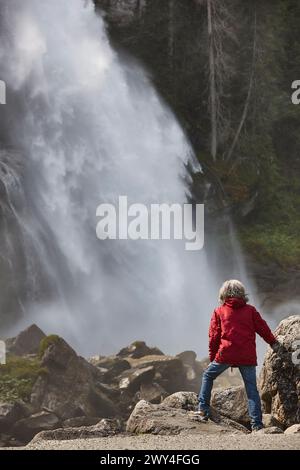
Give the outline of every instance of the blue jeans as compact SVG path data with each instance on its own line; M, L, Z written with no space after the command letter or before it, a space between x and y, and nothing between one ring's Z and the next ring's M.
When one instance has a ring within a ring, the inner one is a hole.
M261 404L256 382L256 366L238 366L243 379L248 399L248 408L252 428L263 427L262 420ZM219 363L214 361L209 364L208 368L204 371L202 381L201 389L198 397L199 409L209 414L210 403L212 387L213 387L213 381L223 372L231 366L231 365Z

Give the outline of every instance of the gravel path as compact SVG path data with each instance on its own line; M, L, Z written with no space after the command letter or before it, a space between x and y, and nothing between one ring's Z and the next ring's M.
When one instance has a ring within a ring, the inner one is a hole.
M208 449L217 450L225 449L236 450L273 449L300 450L300 435L257 435L253 434L247 435L211 435L188 435L166 436L144 435L133 436L125 435L120 435L112 437L59 441L39 440L28 444L25 449L53 449L60 450L64 449L71 450L81 449L102 450L148 449L167 450L203 450Z

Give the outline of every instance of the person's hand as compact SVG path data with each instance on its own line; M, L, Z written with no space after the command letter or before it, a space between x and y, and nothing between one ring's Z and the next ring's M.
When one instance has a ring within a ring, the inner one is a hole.
M279 354L282 348L282 344L277 340L271 345L271 347L273 351L274 352L278 354L278 352Z

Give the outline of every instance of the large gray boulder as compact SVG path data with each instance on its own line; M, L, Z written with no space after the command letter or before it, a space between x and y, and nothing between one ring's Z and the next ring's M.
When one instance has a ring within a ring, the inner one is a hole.
M132 367L136 370L142 368L153 367L154 371L154 381L170 394L186 388L186 375L184 366L181 360L176 357L164 355L149 355L136 359L132 358L128 359Z
M168 401L166 400L160 404L151 404L143 400L138 402L128 420L126 428L127 432L138 434L145 434L174 435L182 433L196 434L203 433L210 434L227 433L247 433L246 428L226 418L222 418L214 414L213 419L206 422L201 422L190 419L188 410L179 406L180 400L186 408L187 402L192 403L196 397L192 396L188 397L178 396L177 399L172 398ZM173 403L175 406L168 406Z
M107 388L101 384L101 372L94 366L90 364L76 353L62 338L53 335L46 343L46 347L42 358L41 365L48 372L39 376L33 388L31 396L31 403L37 409L45 409L55 414L62 420L84 415L85 416L110 417L114 416L117 412L117 405L108 396Z
M212 392L212 396L211 405L215 408L217 412L224 416L240 423L247 427L250 423L250 419L248 413L247 398L244 386L239 386L237 387L232 387L224 389L217 389Z
M295 315L282 320L275 331L275 335L282 346L275 352L270 348L268 348L260 375L259 380L259 384L264 411L271 414L285 427L300 423L300 409L299 405L300 399L300 366L297 354L297 348L299 348L300 332L300 315Z
M170 395L164 399L162 403L166 406L168 406L172 408L175 408L187 410L192 410L192 411L196 410L198 405L198 401L196 393L192 392L188 392L182 391Z

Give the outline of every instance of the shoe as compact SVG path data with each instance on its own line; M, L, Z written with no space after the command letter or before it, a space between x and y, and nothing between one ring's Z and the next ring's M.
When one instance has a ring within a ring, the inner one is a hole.
M258 426L256 426L252 427L252 432L257 432L265 427L261 425Z
M203 422L207 422L209 417L208 413L202 410L197 410L199 411L194 411L189 413L189 418L193 420Z

